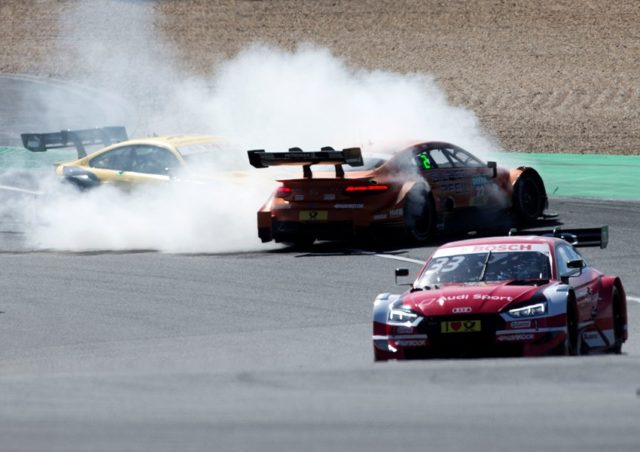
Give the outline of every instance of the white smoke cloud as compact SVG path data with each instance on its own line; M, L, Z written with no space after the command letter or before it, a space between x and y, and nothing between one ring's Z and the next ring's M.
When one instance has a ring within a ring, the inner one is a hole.
M347 146L373 143L404 142L408 140L448 140L467 147L484 150L495 147L482 131L473 112L448 105L446 96L431 76L420 74L400 74L381 71L368 71L351 68L328 50L307 44L292 52L262 45L255 45L222 64L214 80L215 94L206 105L207 116L225 136L235 137L247 146L285 149L293 145L315 148L325 145Z
M191 184L187 182L178 182L162 187L140 187L133 193L127 193L112 187L104 187L81 194L73 187L58 186L58 190L39 200L37 209L31 209L28 220L31 224L27 245L34 248L80 251L95 250L159 250L164 252L195 253L255 250L260 244L257 236L255 223L256 201L264 198L264 192L259 184L220 180L207 185Z
M86 193L57 189L36 208L24 209L37 214L28 216L28 242L32 247L75 251L92 250L152 249L168 252L220 252L262 248L256 232L256 212L272 190L266 172L248 167L245 149L285 150L293 145L312 150L327 145L338 147L359 145L365 147L414 140L440 140L454 142L482 156L482 151L497 147L483 132L475 115L470 111L448 104L446 95L431 76L424 74L402 74L353 68L328 50L309 44L303 44L293 51L257 44L220 63L208 79L188 74L168 63L176 60L176 51L154 31L152 7L142 1L125 7L127 26L112 30L129 30L122 35L105 31L88 33L86 28L94 26L105 17L117 22L118 10L100 8L101 2L78 3L66 17L61 48L82 36L81 44L76 44L75 55L85 74L77 81L99 89L114 90L130 104L128 122L135 132L182 133L211 133L224 136L230 144L220 169L237 169L241 164L247 172L239 181L215 181L206 185L171 184L161 189L146 188L130 193L104 188Z

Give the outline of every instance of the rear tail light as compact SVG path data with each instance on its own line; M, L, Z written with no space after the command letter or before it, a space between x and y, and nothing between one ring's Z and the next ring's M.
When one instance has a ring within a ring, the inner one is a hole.
M277 188L275 195L275 197L281 198L285 198L291 194L292 190L290 187L282 186Z
M345 193L350 194L358 194L375 193L379 193L387 191L390 187L388 185L380 184L372 184L370 185L361 185L347 186L345 189Z

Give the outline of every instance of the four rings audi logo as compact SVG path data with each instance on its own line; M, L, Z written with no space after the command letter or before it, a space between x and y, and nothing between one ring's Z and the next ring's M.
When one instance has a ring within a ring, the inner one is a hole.
M456 307L452 309L452 313L468 313L472 312L472 308L470 307Z

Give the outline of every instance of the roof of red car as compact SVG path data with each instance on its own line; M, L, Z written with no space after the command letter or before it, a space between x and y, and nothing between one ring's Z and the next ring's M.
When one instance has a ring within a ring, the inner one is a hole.
M547 244L551 245L558 240L562 240L554 237L530 235L528 236L510 236L488 237L464 240L451 242L441 246L438 248L447 248L464 246L481 245L503 244L518 243Z

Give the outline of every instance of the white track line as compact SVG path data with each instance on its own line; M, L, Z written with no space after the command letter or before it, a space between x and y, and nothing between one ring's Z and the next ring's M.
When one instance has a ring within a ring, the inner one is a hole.
M375 254L376 257L378 257L396 260L406 262L412 263L420 265L424 265L426 261L423 261L409 258L400 256L384 254Z
M633 301L639 303L640 303L640 297L631 296L627 296L627 298L628 300Z
M10 186L0 185L0 190L10 191L17 192L25 194L36 195L36 196L44 194L44 192L18 188L19 187L14 187Z

